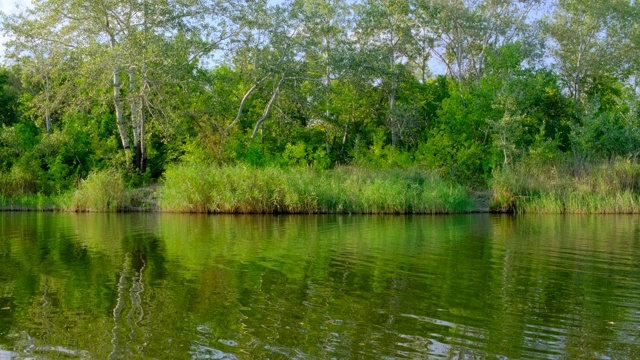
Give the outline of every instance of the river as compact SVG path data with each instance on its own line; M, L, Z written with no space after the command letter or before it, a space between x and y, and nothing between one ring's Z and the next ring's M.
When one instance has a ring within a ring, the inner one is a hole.
M102 214L0 213L0 360L37 358L152 359L315 359L494 358L505 359L540 358L640 358L640 216L517 216L488 214L443 216L220 216L161 214Z

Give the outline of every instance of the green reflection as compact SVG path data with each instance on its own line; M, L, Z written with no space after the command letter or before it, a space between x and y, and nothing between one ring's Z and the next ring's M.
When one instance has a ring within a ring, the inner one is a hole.
M631 358L640 356L638 344L640 312L640 222L637 217L499 216L481 215L437 216L234 216L2 213L0 223L0 357L137 358L353 358L496 357L555 357L586 358L606 356Z

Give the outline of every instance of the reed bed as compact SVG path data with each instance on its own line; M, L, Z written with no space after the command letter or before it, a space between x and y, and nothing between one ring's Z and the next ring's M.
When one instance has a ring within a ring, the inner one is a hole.
M52 211L60 209L59 202L59 198L55 196L48 196L41 193L34 194L24 194L13 196L0 195L0 211Z
M490 208L495 211L509 211L521 213L575 213L579 214L640 213L640 164L633 159L615 159L607 162L593 163L559 162L551 166L539 166L524 163L495 175L493 181L493 201Z
M58 196L45 194L40 190L34 177L30 174L17 167L8 172L0 172L0 211L22 211L27 210L34 211L51 211L59 208L58 201Z
M130 208L132 196L130 191L125 184L122 174L114 169L110 169L99 172L92 172L86 179L81 181L77 190L71 193L65 198L61 199L60 207L68 211L87 212L108 212L123 211Z
M19 168L15 168L10 172L0 172L0 197L7 199L17 199L32 194L36 194L38 189L35 178L30 174L23 171Z
M327 213L380 214L424 214L469 212L474 206L474 202L463 187L448 184L433 173L418 169L400 170L375 170L359 168L343 167L321 172L308 168L280 168L276 167L256 168L241 165L235 166L208 166L197 164L184 164L171 167L165 173L165 183L159 194L159 206L164 211L206 213L277 213L300 214Z

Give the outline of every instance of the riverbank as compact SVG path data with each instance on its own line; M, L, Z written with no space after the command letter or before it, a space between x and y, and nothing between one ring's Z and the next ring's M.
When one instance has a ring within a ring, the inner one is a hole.
M372 214L426 214L471 212L476 208L474 200L463 186L445 182L436 173L420 169L390 169L380 170L346 167L325 171L294 167L284 168L271 167L253 168L244 166L214 167L198 165L180 165L168 169L165 175L165 184L159 191L159 207L164 211L206 213L275 213L298 214L333 213Z
M464 186L447 183L434 172L418 169L396 169L378 170L344 167L326 171L316 171L310 168L293 168L232 166L222 167L190 164L174 166L168 169L163 184L134 189L127 189L120 174L112 170L92 174L82 182L77 190L57 196L32 195L0 199L0 210L100 212L118 211L203 213L276 214L324 214L331 213L360 214L440 214L463 213L487 211ZM486 205L487 194L483 199L481 203Z
M506 171L494 174L492 185L493 196L490 210L520 213L552 214L640 214L640 165L635 159L623 158L597 163L584 163L572 161L558 161L545 167L535 163L522 162Z
M163 183L131 189L127 187L121 173L114 170L93 173L79 184L78 189L58 195L29 194L11 197L0 196L0 211L136 212L149 212L271 214L414 214L497 213L582 213L587 214L640 213L640 165L628 159L591 166L559 163L547 168L525 163L494 175L488 190L473 190L444 180L435 172L417 168L409 169L370 169L350 167L341 167L320 172L309 168L287 167L210 166L198 164L174 165L166 171Z

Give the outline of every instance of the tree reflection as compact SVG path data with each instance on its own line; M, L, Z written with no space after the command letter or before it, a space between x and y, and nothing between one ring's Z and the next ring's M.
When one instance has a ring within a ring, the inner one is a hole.
M640 320L640 281L635 274L640 263L639 220L631 217L513 217L471 216L424 217L276 216L86 215L64 214L0 214L0 309L0 333L0 355L15 354L26 357L161 358L228 358L307 357L311 358L450 357L597 357L603 354L626 359L639 356L635 326Z

